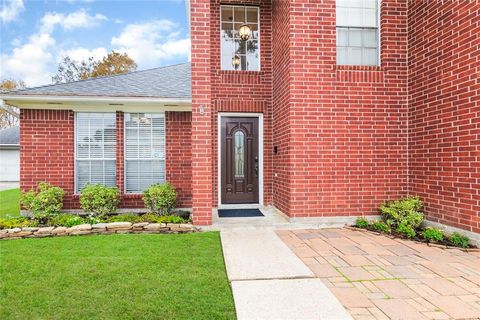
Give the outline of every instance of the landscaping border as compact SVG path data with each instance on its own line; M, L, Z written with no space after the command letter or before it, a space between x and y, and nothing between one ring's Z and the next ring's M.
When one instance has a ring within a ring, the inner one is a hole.
M36 238L51 237L66 236L83 235L106 234L145 233L189 233L201 231L200 229L190 224L158 223L153 223L143 222L139 223L121 222L112 222L113 223L83 224L70 227L65 227L61 226L55 227L27 227L7 229L0 230L0 239L5 240L9 240L27 238Z
M459 247L451 246L435 243L431 243L423 241L419 241L412 239L408 239L396 236L391 234L383 233L378 232L362 228L360 228L353 226L346 225L345 228L355 231L358 231L367 233L378 236L385 236L391 239L397 239L414 242L415 243L426 245L439 248L442 249L454 249L461 250L467 252L480 252L480 248L463 248Z

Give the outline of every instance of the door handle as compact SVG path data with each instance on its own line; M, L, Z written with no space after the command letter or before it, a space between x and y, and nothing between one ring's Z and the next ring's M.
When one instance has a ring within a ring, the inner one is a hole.
M255 168L254 166L255 170L256 177L257 175L258 177L258 164L255 164Z

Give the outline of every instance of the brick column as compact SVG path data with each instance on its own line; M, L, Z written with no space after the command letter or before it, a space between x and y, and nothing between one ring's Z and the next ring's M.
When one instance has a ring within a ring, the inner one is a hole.
M212 131L212 118L210 62L210 2L203 0L192 0L190 5L191 21L191 54L192 76L192 193L193 223L199 225L209 225L212 221Z

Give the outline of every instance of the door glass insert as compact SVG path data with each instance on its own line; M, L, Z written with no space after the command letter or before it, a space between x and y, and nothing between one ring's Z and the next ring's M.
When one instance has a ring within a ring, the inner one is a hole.
M237 131L234 135L234 146L235 168L235 177L244 177L244 167L245 155L244 157L245 151L245 137L243 132L241 131Z

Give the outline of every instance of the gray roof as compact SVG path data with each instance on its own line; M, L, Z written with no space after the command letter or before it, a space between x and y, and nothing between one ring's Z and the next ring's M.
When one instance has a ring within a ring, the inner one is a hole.
M12 91L8 94L23 95L87 96L118 97L146 97L187 99L191 98L191 67L190 63L184 63L175 65L139 71L118 75L102 77L65 83L49 85Z
M20 143L20 131L19 126L16 126L12 127L0 130L0 145L19 145Z

